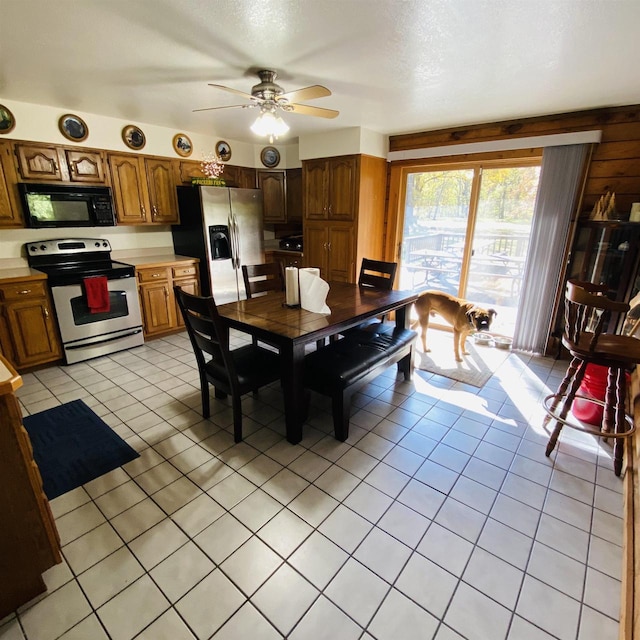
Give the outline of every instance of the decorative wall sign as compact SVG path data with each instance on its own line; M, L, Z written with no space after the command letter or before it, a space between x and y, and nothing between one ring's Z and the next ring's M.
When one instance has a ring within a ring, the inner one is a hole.
M230 160L232 153L230 145L225 141L221 140L216 143L215 151L218 158L223 162L227 162Z
M141 129L133 125L127 125L122 130L122 138L125 144L130 148L136 150L142 149L146 143L146 138Z
M72 141L77 142L85 140L88 135L88 128L85 122L78 116L71 114L66 114L61 116L58 122L59 129L63 136Z
M13 130L15 126L15 119L11 111L5 106L0 104L0 134L6 134Z
M278 150L274 147L265 147L261 152L261 160L264 166L270 168L274 168L279 164L280 160L280 154Z
M193 149L191 140L187 135L183 133L179 133L174 136L173 141L173 147L177 154L183 157L187 157L191 155Z

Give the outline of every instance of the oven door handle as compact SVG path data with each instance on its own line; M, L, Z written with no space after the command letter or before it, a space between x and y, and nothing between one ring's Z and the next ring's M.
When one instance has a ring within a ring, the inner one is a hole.
M127 333L100 340L94 342L86 343L79 345L65 345L65 350L75 350L98 345L106 343L135 335L136 335L142 332L142 329L136 329Z

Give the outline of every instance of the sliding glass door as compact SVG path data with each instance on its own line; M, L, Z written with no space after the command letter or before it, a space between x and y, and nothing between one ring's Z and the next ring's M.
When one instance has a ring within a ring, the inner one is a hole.
M434 166L405 171L403 188L404 210L400 256L400 287L415 290L434 289L447 292L485 307L493 307L498 313L491 330L504 335L512 335L514 326L527 251L539 176L539 161L479 163L454 167Z

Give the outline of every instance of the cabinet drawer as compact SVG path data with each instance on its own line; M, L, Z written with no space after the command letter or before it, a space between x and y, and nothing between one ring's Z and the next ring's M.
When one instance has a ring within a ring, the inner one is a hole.
M0 298L7 301L24 299L28 297L41 297L46 295L46 285L44 281L29 281L10 284L5 284L0 286Z
M187 265L181 266L172 267L172 272L173 278L179 278L189 276L195 276L197 272L196 265Z
M137 273L139 282L154 282L169 279L168 270L167 268L156 268L154 269L146 269L138 270Z

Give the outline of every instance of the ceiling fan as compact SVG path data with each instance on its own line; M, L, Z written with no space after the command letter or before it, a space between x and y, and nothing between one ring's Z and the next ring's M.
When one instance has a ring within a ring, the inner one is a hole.
M229 92L251 101L247 104L242 104L196 109L194 112L232 108L260 108L260 115L251 128L256 134L269 136L271 142L280 135L284 134L289 128L279 115L277 111L291 112L300 114L326 118L334 118L339 115L339 111L301 104L296 101L314 99L331 95L331 91L322 85L313 85L297 90L285 93L283 88L274 82L278 73L273 70L260 70L256 72L261 82L251 88L251 94L218 84L209 84L209 86Z

